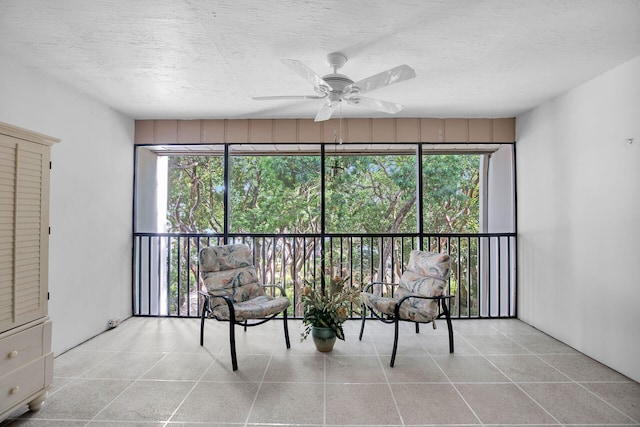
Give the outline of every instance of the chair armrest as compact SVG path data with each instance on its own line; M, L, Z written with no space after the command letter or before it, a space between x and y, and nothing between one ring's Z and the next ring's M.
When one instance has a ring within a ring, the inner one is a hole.
M281 286L276 284L262 284L262 287L265 288L275 288L280 290L282 296L285 297L287 296L286 293L285 289Z
M235 323L235 313L234 302L229 296L225 295L216 296L204 291L199 290L198 293L204 297L203 312L202 311L203 320L205 315L213 316L213 311L211 305L211 299L216 298L222 298L225 302L229 310L230 321Z
M225 295L213 295L207 292L199 290L198 293L204 297L205 299L205 305L209 305L211 299L216 298L220 298L224 299L228 306L231 307L233 306L233 301L229 296Z
M393 288L394 288L400 285L396 283L383 282L378 281L374 282L371 282L365 286L365 287L362 292L367 292L371 293L375 286L387 286Z

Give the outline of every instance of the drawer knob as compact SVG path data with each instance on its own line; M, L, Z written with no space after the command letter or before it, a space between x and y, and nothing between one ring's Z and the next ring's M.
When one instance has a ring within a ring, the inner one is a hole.
M14 386L14 387L10 389L10 394L15 394L19 392L20 388L19 386Z
M10 358L14 358L18 356L19 352L16 350L14 350L12 351L8 354L9 359Z

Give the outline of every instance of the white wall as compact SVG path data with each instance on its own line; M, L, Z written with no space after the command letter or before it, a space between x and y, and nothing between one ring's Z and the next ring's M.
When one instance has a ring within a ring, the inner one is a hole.
M122 319L131 316L131 243L134 121L76 91L30 69L4 56L0 62L0 121L62 139L52 149L51 198L50 221L52 232L50 237L49 314L53 324L53 350L56 355L106 330L107 320L116 316Z
M591 357L640 382L640 272L638 268L640 261L640 56L517 118L517 169L519 256L519 317ZM626 138L635 138L630 145Z

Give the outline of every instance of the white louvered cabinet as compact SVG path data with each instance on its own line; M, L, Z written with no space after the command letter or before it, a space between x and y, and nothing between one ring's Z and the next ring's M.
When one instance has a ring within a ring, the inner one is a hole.
M53 355L51 351L51 323L47 316L48 312L49 173L50 165L50 146L60 140L0 122L0 421L25 404L32 410L40 409L53 378Z

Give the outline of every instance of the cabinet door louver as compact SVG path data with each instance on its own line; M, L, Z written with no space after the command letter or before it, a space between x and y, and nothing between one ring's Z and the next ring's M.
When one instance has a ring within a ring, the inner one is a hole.
M0 325L5 325L13 322L14 286L14 237L15 215L15 188L17 144L0 140Z
M49 162L49 147L38 144L22 144L0 139L0 203L0 326L4 327L24 323L46 315L46 301L48 260L46 258L48 242L47 226L44 222L48 215L48 181L44 175Z

